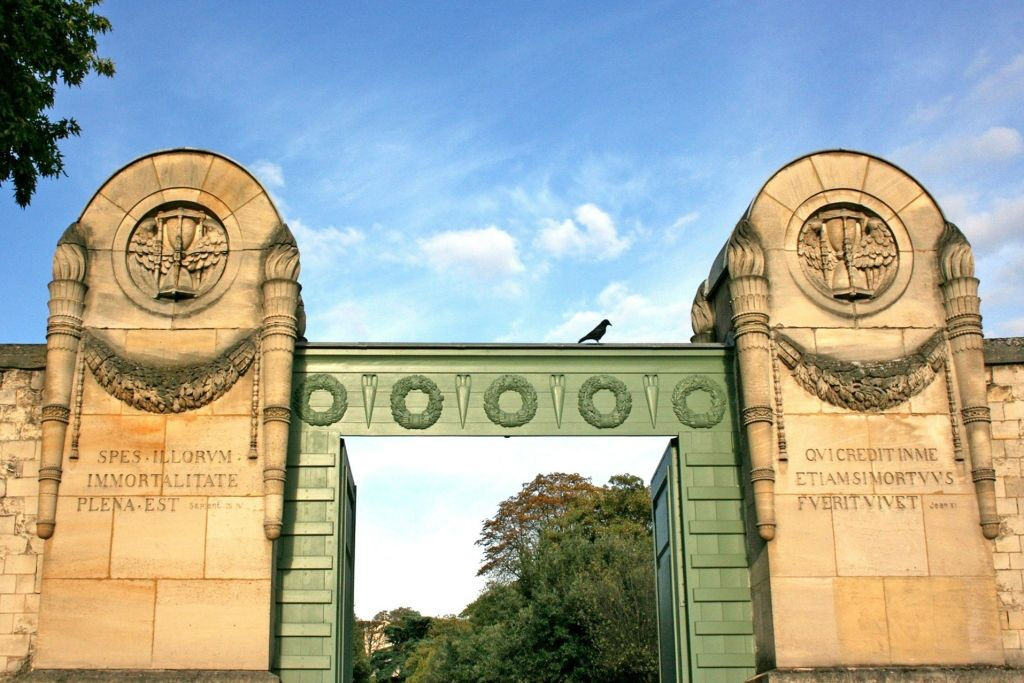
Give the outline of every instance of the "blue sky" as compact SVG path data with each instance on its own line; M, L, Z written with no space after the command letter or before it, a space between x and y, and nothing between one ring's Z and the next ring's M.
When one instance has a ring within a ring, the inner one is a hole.
M480 2L452 3L146 3L122 1L102 5L115 30L101 39L101 54L116 60L114 79L90 78L81 89L60 91L56 113L77 116L84 134L63 144L68 177L42 182L30 208L18 209L7 186L0 187L0 222L7 237L0 277L5 296L3 342L43 342L50 257L55 241L109 174L139 154L183 145L217 150L259 174L300 242L310 340L573 341L604 316L613 320L607 341L685 341L689 336L689 309L694 289L750 199L776 168L813 149L841 147L875 153L900 164L930 189L975 245L988 336L1024 334L1024 314L1018 304L1024 234L1024 8L1019 2L872 3L733 2L727 3Z

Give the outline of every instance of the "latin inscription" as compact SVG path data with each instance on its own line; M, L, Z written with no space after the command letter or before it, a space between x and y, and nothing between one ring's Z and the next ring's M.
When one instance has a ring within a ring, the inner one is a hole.
M229 449L141 449L110 447L96 451L94 462L100 467L86 473L86 488L96 490L96 495L76 497L76 511L81 512L174 512L186 509L210 509L233 504L207 501L184 502L180 495L208 493L215 496L225 489L239 488L239 473L227 471L204 471L244 462ZM157 492L166 495L105 495L105 489L111 494L123 493L125 489L144 489L140 494ZM173 465L175 471L165 471L165 465ZM119 471L124 466L131 466L132 471Z
M806 493L797 496L798 509L817 511L862 511L909 512L922 510L922 495L900 491L908 487L929 487L941 491L944 487L957 485L956 471L942 468L938 447L889 447L883 448L825 447L821 448L807 448L803 454L805 462L811 466L793 470L792 481L796 486L808 489L851 488L865 487L872 491L864 493ZM928 509L956 509L956 502L931 502ZM884 467L875 469L876 464Z

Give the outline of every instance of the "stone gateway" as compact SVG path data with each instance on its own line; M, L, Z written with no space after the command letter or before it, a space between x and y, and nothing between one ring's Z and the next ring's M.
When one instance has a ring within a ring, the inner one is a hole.
M660 668L663 682L1018 680L1024 677L1023 505L1024 341L984 339L971 247L925 189L902 170L874 156L844 151L819 152L790 162L765 183L731 233L693 300L691 343L575 345L505 344L355 344L305 341L297 245L263 187L242 167L214 153L175 149L134 160L107 180L59 240L54 258L45 346L0 346L0 541L5 552L0 587L0 667L37 679L163 677L173 679L339 681L351 679L352 595L356 490L347 461L345 436L663 435L667 450L652 482ZM518 394L522 408L509 413L498 406L504 393ZM409 400L413 391L426 393L425 406Z

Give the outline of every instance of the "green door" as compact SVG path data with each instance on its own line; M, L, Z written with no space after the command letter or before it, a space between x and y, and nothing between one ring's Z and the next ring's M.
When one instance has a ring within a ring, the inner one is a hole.
M356 492L343 439L332 443L325 433L312 432L299 439L298 447L289 450L284 527L277 551L277 579L275 583L275 636L273 655L273 669L285 683L331 683L352 681L353 586Z
M651 484L655 555L660 680L664 683L686 680L687 657L685 625L687 625L683 560L678 444L674 438L669 444L653 476Z

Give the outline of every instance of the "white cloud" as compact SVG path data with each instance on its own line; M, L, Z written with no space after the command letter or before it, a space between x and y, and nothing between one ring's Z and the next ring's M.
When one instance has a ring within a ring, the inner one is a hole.
M935 101L924 104L918 104L908 117L908 121L912 123L930 123L940 118L949 111L953 103L953 95L948 95Z
M664 292L656 299L632 291L622 283L612 282L601 291L596 298L597 307L565 313L563 321L546 335L545 340L551 342L574 342L606 317L612 324L603 341L608 342L688 342L692 332L690 328L691 299L678 292Z
M311 288L303 293L307 315L307 338L316 341L404 341L418 339L424 325L421 316L427 314L399 294L387 293L382 296L368 296L357 299L333 297Z
M1024 195L1013 197L995 199L987 210L968 213L958 220L954 220L963 230L974 248L980 253L998 250L1010 244L1019 244L1024 242Z
M337 258L365 239L364 233L359 229L352 227L339 228L332 226L317 229L306 225L301 219L293 218L288 220L288 225L296 239L304 265L315 270L335 262Z
M1024 93L1024 53L1020 53L1003 66L980 81L975 87L972 94L976 98L987 100L1005 100Z
M663 237L667 243L673 243L683 235L687 227L698 220L701 214L697 211L691 211L677 217L669 227L665 229Z
M265 159L261 159L253 163L249 166L249 170L268 188L279 189L285 187L285 182L283 170L281 166Z
M507 232L493 225L485 228L441 232L419 241L420 247L430 266L439 272L460 271L480 279L494 279L522 272L525 268L519 257L516 239Z
M940 173L957 169L966 166L978 166L1003 162L1024 154L1024 138L1019 131L1014 128L994 126L980 134L956 136L933 142L918 142L895 149L892 156L902 164L918 172Z
M537 245L555 257L575 256L580 257L590 257L602 260L614 258L630 247L631 240L627 237L620 237L612 218L595 204L587 203L576 208L574 213L575 219L566 219L560 222L546 218L543 227L537 238Z

